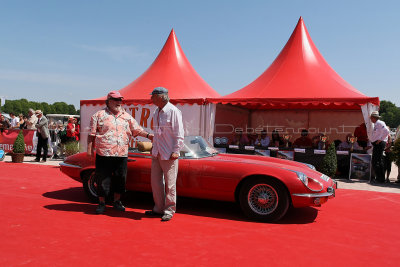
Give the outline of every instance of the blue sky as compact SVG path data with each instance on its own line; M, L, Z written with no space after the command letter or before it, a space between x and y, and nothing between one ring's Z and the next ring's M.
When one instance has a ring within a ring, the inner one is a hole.
M188 1L123 1L119 0L109 1L70 0L66 1L44 1L0 0L0 95L10 99L26 98L31 101L42 101L50 103L62 101L79 107L79 100L96 98L104 95L111 90L119 90L140 76L155 59L173 27L185 54L199 75L221 95L229 94L247 85L260 75L273 61L287 42L301 15L311 37L322 55L335 71L349 83L367 96L378 96L382 100L390 100L400 107L400 1L327 1L321 0L265 1Z

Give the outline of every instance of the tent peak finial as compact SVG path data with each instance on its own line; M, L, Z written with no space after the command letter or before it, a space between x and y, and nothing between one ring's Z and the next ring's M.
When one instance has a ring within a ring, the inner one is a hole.
M176 34L174 30L174 28L172 28L170 32L170 35L168 36L174 36L176 39Z

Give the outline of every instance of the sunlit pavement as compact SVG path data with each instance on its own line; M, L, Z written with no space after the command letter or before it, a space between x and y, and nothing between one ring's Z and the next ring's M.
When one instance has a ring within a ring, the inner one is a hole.
M33 164L42 165L46 165L57 166L64 160L62 159L54 159L48 158L46 162L36 162L35 160L35 156L24 156L24 160L23 163ZM6 155L3 161L6 162L12 162L11 157L10 155Z

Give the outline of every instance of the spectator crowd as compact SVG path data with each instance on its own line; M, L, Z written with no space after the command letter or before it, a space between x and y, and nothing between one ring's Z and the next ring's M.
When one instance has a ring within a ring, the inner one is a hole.
M50 121L43 114L41 110L34 110L30 108L25 115L20 113L17 117L12 111L9 115L10 119L7 118L4 114L0 114L0 131L16 129L28 130L32 130L36 131L36 135L34 138L34 144L37 140L39 146L34 146L33 152L40 152L37 150L43 150L43 155L37 156L35 160L39 162L40 156L43 158L42 162L45 162L47 158L47 151L50 151L54 158L63 157L65 144L72 141L80 141L80 124L78 118L70 116L66 125L60 120L56 121Z

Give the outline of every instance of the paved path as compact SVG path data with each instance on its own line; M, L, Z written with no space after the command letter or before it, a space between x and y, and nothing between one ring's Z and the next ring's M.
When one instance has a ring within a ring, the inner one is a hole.
M24 156L24 163L32 164L45 165L59 166L59 162L60 163L64 160L60 159L47 159L47 161L45 163L37 162L34 161L35 157L36 156ZM10 155L6 155L4 159L5 162L11 162L11 157Z
M380 184L369 184L367 181L363 180L355 180L339 179L338 182L338 188L341 189L365 190L370 191L384 192L391 193L400 193L400 184L395 182L397 179L397 170L396 172L396 176L390 175L390 183ZM397 165L395 168L397 169Z
M390 183L378 184L371 184L367 182L369 181L363 180L358 180L354 179L350 180L346 179L338 179L338 188L350 189L359 190L375 191L380 192L396 193L400 193L400 184L394 182L397 180L398 172L398 168L393 162L389 180L390 178Z
M400 193L400 184L396 183L398 172L398 167L393 163L392 170L390 176L390 183L380 184L370 184L365 180L358 180L338 179L338 189L346 189L361 190L382 192L395 193ZM35 157L33 156L24 156L24 163L33 164L37 164L57 166L63 161L60 159L48 159L46 163L39 163L34 161ZM11 162L11 156L6 155L4 161L7 162Z

